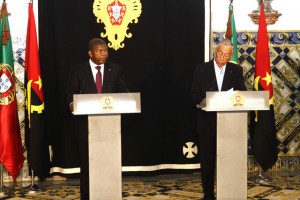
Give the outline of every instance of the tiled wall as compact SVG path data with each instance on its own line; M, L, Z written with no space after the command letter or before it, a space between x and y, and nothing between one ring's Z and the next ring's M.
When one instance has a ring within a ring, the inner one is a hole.
M275 111L278 145L279 157L278 161L271 170L287 170L300 169L300 80L299 76L300 68L300 31L281 32L269 32L270 44L269 42L272 73L272 77L275 97ZM245 31L237 33L238 37L239 61L240 65L244 68L244 73L247 89L252 90L253 83L257 35L257 32L249 32ZM24 83L24 66L25 52L22 47L14 51L16 81L17 85L17 93L19 117L22 138L24 143L24 112L25 106ZM251 155L251 150L249 146L248 171L257 171L258 167L255 161ZM26 162L17 180L29 181L30 177L28 177L28 167ZM224 32L213 32L213 48L224 38ZM5 169L4 171L4 181L12 181ZM24 146L24 157L27 153Z
M299 76L300 70L300 31L288 31L268 32L270 57L272 74L272 79L274 94L274 105L276 122L277 134L278 150L280 158L273 168L274 170L289 169L300 169L300 87L300 80ZM253 89L254 70L256 52L257 32L245 32L238 32L237 34L239 57L239 64L243 67L246 84L248 91ZM213 49L220 41L224 40L224 32L213 32L213 39L212 43ZM252 171L257 169L257 166L251 154L251 149L249 145L248 171Z

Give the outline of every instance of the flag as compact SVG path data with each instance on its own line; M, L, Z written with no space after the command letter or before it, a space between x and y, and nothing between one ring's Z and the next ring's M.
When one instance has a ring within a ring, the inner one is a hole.
M22 142L20 133L20 129L18 117L17 106L16 91L15 87L14 64L12 46L8 16L7 8L5 2L3 2L1 10L1 18L0 25L1 29L0 34L1 41L0 52L0 161L7 170L10 173L14 180L17 178L21 168L24 160L22 148Z
M26 99L26 104L25 137L26 144L28 155L28 162L30 167L33 171L35 175L42 179L46 178L48 176L50 167L49 152L46 136L44 132L44 101L42 79L40 69L40 62L39 57L37 37L35 21L32 3L29 3L28 16L28 21L26 41L25 62L25 71Z
M260 18L258 32L256 52L255 71L254 84L254 88L256 91L260 90L269 91L269 98L270 110L264 111L257 111L251 113L250 129L250 135L252 138L252 146L253 154L255 159L259 164L263 170L267 170L273 166L276 162L278 157L276 132L274 110L274 105L273 90L271 73L269 52L267 28L265 14L264 9L264 5L265 4L261 3L260 8Z
M227 24L227 28L225 36L225 38L231 41L234 47L234 51L232 56L229 61L230 62L237 64L238 64L238 53L237 42L237 38L235 22L233 10L232 0L229 6L229 12Z

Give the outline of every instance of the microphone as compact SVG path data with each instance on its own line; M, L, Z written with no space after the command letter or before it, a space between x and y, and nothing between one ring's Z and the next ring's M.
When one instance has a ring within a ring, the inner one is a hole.
M79 94L83 94L83 90L85 83L85 78L82 83L82 86L80 87Z
M119 80L120 78L121 83L124 88L126 92L126 93L130 93L130 92L123 80L121 76L119 76Z

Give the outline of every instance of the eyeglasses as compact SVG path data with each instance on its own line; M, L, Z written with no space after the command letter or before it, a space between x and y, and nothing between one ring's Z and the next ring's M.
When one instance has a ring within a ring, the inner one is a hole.
M222 57L223 56L226 58L230 58L232 54L233 53L224 53L220 51L218 51L216 52L218 56Z

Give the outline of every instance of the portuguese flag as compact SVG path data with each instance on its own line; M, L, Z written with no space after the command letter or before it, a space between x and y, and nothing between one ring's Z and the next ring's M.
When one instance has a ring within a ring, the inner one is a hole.
M225 35L226 39L230 40L232 43L234 47L234 51L232 57L231 57L229 62L231 62L237 64L238 64L238 53L237 42L237 38L235 22L233 9L232 0L229 6L229 12L227 26L227 30Z
M0 28L1 26L0 36L1 40L0 53L0 161L7 170L15 180L18 176L24 160L22 148L22 142L20 133L20 129L18 117L17 104L15 83L14 68L14 64L12 46L9 23L8 18L7 6L4 0L1 10Z

